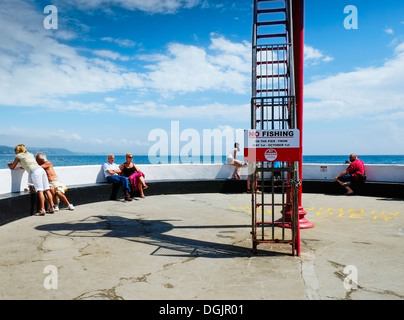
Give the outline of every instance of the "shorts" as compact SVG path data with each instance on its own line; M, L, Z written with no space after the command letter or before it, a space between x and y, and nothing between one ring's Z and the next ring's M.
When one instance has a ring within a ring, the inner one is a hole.
M67 187L59 181L57 180L52 180L50 183L50 184L55 190L55 192L62 192L60 193L65 194L65 191L67 191Z
M339 180L345 182L352 182L356 180L349 174L345 174L345 175L340 177Z
M41 191L49 190L50 186L48 180L45 170L41 167L37 167L37 168L30 172L29 175L28 183L33 185L36 191L36 192Z
M226 164L231 165L234 163L234 159L231 157L227 157L226 160Z

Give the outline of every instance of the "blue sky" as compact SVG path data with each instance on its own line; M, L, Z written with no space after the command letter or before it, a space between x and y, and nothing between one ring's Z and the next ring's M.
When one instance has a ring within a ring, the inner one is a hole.
M147 154L167 142L169 153L174 140L181 152L195 152L195 145L203 153L205 142L204 133L232 133L235 140L240 140L239 131L250 128L252 0L26 0L1 0L0 8L0 145L12 146L21 143L34 147L59 147L82 153ZM348 0L329 1L305 0L305 67L303 149L304 155L329 154L404 154L404 1ZM346 29L344 7L354 5L358 11L358 29ZM44 20L50 15L43 10L48 4L57 7L57 29L45 29Z

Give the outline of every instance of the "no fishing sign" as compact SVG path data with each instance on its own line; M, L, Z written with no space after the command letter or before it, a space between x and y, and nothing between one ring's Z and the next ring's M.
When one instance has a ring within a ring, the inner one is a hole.
M256 130L244 130L244 153L245 161L261 162L284 161L300 161L300 131L297 129L273 130Z

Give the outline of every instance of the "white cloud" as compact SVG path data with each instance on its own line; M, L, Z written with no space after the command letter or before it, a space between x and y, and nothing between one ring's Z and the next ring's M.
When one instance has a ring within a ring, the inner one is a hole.
M135 117L144 117L182 119L216 119L237 122L237 120L244 121L245 115L249 113L250 106L249 104L231 105L216 103L193 106L186 106L182 105L170 106L152 101L148 101L146 102L140 102L129 105L120 105L116 106L118 111L127 115Z
M133 47L137 44L133 41L129 39L119 39L108 37L104 37L100 40L107 42L114 43L121 47L127 47L125 48Z
M85 0L87 1L79 0L65 0L65 4L67 2L72 4L77 8L83 10L93 9L98 8L96 9L102 8L106 6L111 6L116 5L129 10L138 10L150 13L173 13L183 8L188 9L196 6L200 4L201 0Z
M105 58L113 60L128 61L130 58L122 55L116 52L109 50L94 50L93 53L94 54L103 58Z
M387 117L392 119L393 115L401 115L404 104L404 93L402 89L402 84L404 81L404 42L395 48L394 57L378 67L370 67L358 69L354 71L346 73L342 73L317 81L310 83L305 86L305 117L310 120L319 119L327 120L346 119L372 119L374 120L380 117Z
M394 30L391 28L387 28L383 31L387 34L392 35L394 34Z
M334 60L334 58L333 57L324 55L320 50L316 49L311 46L307 45L304 45L304 61L306 65L314 65L318 64L322 62L328 62Z
M0 104L32 106L43 104L48 98L62 97L67 95L94 92L105 92L127 87L139 87L143 84L134 72L124 72L105 60L87 58L81 55L73 48L59 42L52 38L52 32L43 28L43 15L24 1L5 1L0 7L0 58L2 62L0 66ZM10 15L10 10L17 6L19 10L18 15Z
M249 43L233 43L223 37L214 36L211 40L210 52L204 48L176 43L172 43L168 45L168 52L164 55L144 56L140 57L145 60L153 60L154 63L146 66L151 71L145 75L144 79L147 86L164 91L193 92L207 90L213 90L233 92L242 94L248 92L250 83L251 56L247 53L250 49Z
M0 60L0 105L17 106L40 106L46 108L55 108L49 105L49 100L64 99L76 100L69 97L73 95L110 92L122 89L156 90L163 94L172 93L183 93L210 90L246 94L250 88L250 46L249 42L235 43L217 35L211 35L211 44L209 48L199 47L177 43L169 43L166 54L141 56L146 63L146 71L142 74L129 70L127 66L118 65L114 62L132 59L110 50L83 51L59 42L53 35L59 31L51 32L43 27L43 14L25 2L5 0L0 7ZM19 7L19 15L9 16L14 4ZM87 109L102 110L103 106L86 105ZM92 53L93 58L85 57L83 53ZM71 103L64 103L68 108L75 108ZM114 41L111 37L103 41Z

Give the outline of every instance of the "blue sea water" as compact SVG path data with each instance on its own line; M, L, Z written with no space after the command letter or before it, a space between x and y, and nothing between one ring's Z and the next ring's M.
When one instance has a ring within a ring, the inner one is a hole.
M133 160L135 164L141 165L146 164L171 163L225 163L225 156L205 157L187 157L183 158L177 157L149 157L146 155L135 156ZM85 155L75 154L73 155L48 155L48 159L52 162L54 166L70 166L93 165L100 165L106 162L106 155ZM404 165L404 155L357 155L366 164L381 164L394 165L399 164ZM348 155L303 155L303 163L326 164L345 164L345 161L348 160ZM14 161L14 156L9 154L10 155L0 155L0 169L4 169L8 168L7 163ZM125 155L115 155L115 162L118 164L125 162ZM237 157L243 162L242 156Z

